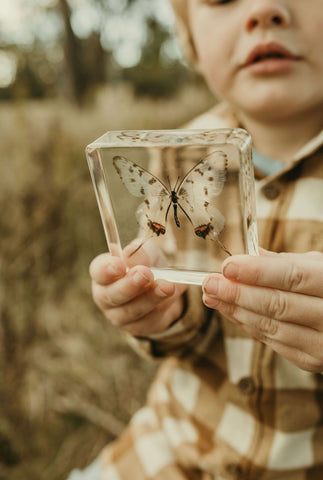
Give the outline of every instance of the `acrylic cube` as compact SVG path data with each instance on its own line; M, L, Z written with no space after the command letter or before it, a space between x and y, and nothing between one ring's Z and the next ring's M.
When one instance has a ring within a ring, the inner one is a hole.
M162 278L174 282L190 284L200 284L208 273L221 271L221 265L224 259L231 255L244 253L252 255L258 255L257 228L251 138L244 129L215 129L209 130L116 131L108 132L86 147L86 154L106 238L110 252L123 258L129 268L137 264L150 265L156 279Z

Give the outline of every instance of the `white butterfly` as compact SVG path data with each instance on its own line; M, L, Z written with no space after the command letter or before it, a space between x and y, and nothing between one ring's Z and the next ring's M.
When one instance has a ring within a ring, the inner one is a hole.
M144 202L138 207L137 217L141 226L148 231L148 237L154 235L158 236L166 234L166 226L169 210L173 205L173 213L176 226L181 227L178 215L180 209L193 226L195 235L204 239L209 238L216 241L227 254L232 255L218 238L219 233L223 230L225 223L222 213L211 204L212 197L217 196L221 193L226 180L227 166L227 156L221 151L214 151L205 157L189 170L182 180L178 177L174 188L168 187L152 173L123 156L113 156L113 164L121 180L131 194L138 197L145 197ZM137 252L148 238L144 238L140 245L132 252L130 256Z

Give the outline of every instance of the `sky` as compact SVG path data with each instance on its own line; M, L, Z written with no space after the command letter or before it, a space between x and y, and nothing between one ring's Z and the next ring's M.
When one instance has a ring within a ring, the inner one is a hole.
M154 15L167 28L171 30L173 23L173 14L169 5L165 0L138 0L140 8L126 14L121 14L125 0L109 0L115 14L105 22L101 38L102 44L113 48L113 53L118 63L124 67L130 67L136 64L140 59L140 47L144 42L145 38L144 19L143 15ZM53 43L62 26L61 21L53 12L44 15L42 7L49 7L54 4L56 0L0 0L0 25L1 41L10 44L26 45L31 44L36 39L49 44ZM101 15L93 6L89 0L69 0L73 8L72 26L77 35L84 38L88 36L94 28L99 26L102 21ZM15 78L16 68L16 63L14 55L0 49L0 88L10 85ZM171 57L178 58L180 54L175 39L168 47L167 54Z

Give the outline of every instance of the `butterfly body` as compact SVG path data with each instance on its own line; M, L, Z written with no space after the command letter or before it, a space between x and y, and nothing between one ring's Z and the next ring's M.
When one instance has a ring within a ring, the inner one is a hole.
M180 228L180 224L177 213L178 203L178 197L175 190L172 190L171 193L171 201L173 205L174 217L175 222L178 228Z
M145 197L144 202L137 208L137 216L140 226L149 231L147 235L166 235L166 225L170 208L173 206L173 214L176 227L181 228L179 217L179 209L193 226L193 231L196 236L204 239L209 238L217 241L221 247L227 254L232 255L219 241L218 236L224 227L224 216L210 202L212 197L219 195L223 188L226 179L227 163L227 156L222 152L212 152L197 163L194 167L189 170L182 180L178 177L174 188L168 187L159 179L147 170L124 157L118 156L113 157L113 164L121 180L131 194L138 197ZM139 246L132 254L133 254L141 247L145 240Z

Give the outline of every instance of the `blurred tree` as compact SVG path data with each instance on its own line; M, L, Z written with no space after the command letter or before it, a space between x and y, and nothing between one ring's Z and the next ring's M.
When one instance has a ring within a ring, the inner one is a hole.
M59 0L58 5L64 21L65 30L64 28L64 45L66 65L70 80L70 85L72 93L76 100L80 100L82 98L87 85L86 76L86 72L83 61L81 43L74 33L71 23L71 8L67 1L68 0Z
M1 44L2 35L0 30L0 47L14 51L17 61L16 77L13 83L0 90L0 99L25 97L38 98L63 95L78 103L84 101L88 92L107 82L123 80L132 83L137 95L164 96L175 91L184 80L195 80L194 76L179 60L168 55L167 51L172 39L172 33L155 15L152 4L146 3L142 0L89 0L84 4L97 14L88 30L83 36L75 27L75 13L79 12L80 4L71 0L55 0L48 3L35 2L35 6L30 6L48 20L49 16L57 22L56 35L50 42L36 34L33 43L28 45L15 45ZM142 26L142 41L137 45L141 51L136 64L130 67L123 67L115 53L124 39L122 35L116 40L112 40L108 30L116 30L120 18L127 18L132 25L136 22ZM83 16L87 14L85 9Z
M65 59L69 80L69 84L71 95L77 102L81 102L88 89L93 85L108 81L108 64L109 52L103 49L100 39L100 32L92 32L88 38L84 39L78 38L73 29L72 24L72 9L67 0L58 0L58 4L64 23L64 40L63 40L65 55Z
M195 74L184 67L182 63L177 60L173 60L167 57L164 48L166 44L170 39L170 32L154 18L147 18L147 38L142 50L140 62L134 67L122 69L122 78L133 83L136 95L146 95L154 97L161 97L173 94L184 82L196 79Z

